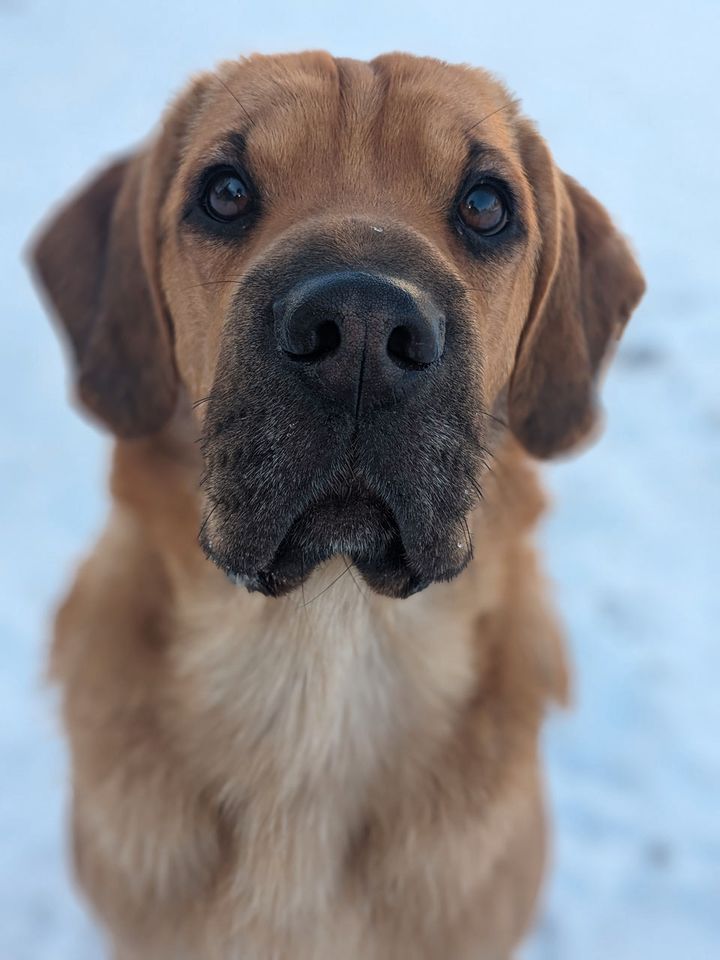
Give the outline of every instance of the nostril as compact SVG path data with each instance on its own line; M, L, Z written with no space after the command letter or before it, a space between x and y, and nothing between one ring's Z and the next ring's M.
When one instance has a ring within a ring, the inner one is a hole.
M341 334L338 326L333 320L326 320L317 325L303 331L303 336L294 336L287 347L283 347L283 352L289 359L299 362L311 362L324 359L332 354L339 348L341 341Z
M412 360L409 353L411 338L410 330L404 326L397 326L392 331L388 340L387 347L388 355L397 363L402 365L407 363Z
M387 352L392 361L397 365L406 369L412 369L419 370L424 369L438 359L442 352L441 346L437 338L431 330L425 331L415 329L406 325L399 325L392 330L387 343Z

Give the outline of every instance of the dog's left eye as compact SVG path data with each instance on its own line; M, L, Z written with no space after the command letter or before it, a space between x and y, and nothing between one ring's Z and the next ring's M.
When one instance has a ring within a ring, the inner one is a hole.
M464 224L474 232L483 236L492 236L502 231L508 222L508 207L500 190L491 184L481 183L474 186L466 192L459 205L458 213Z
M252 200L248 187L241 177L233 171L225 170L214 174L206 185L203 196L203 206L207 214L214 219L223 222L228 222L239 219L249 213L252 206Z

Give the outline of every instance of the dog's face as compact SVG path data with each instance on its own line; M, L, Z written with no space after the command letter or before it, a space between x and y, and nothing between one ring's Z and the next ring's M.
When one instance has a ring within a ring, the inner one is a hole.
M543 142L499 85L482 72L394 54L366 64L311 54L249 59L199 78L172 109L152 146L106 171L52 223L36 248L39 271L76 351L81 398L121 437L158 431L177 407L178 382L196 405L205 467L206 510L200 540L215 563L250 587L276 596L298 586L319 563L338 553L352 561L373 589L399 597L462 571L471 553L467 519L481 494L483 472L506 423L531 453L545 457L575 444L593 424L595 380L605 355L643 291L642 279L629 251L596 201L557 171Z

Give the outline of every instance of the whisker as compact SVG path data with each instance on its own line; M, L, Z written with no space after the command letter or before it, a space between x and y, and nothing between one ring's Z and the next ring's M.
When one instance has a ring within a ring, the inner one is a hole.
M472 539L469 527L466 517L463 517L463 523L464 525L470 560L474 560L474 551L473 546Z
M494 475L495 473L495 469L484 457L480 457L479 460L481 467L488 472Z
M344 576L349 572L349 567L347 567L339 574L325 587L305 604L302 606L307 607L325 593Z
M495 422L504 428L509 430L509 424L503 420L492 414L484 410L480 410L481 415Z
M203 287L228 284L239 284L242 280L235 278L237 279L224 279L203 281L189 286L181 290L180 293L185 293L189 291Z
M353 565L349 563L348 568L348 572L355 586L359 593L366 603L368 602L367 596L364 591L361 587L356 578L354 574L352 569Z
M197 400L192 403L193 410L194 409L210 400L212 396L212 394Z
M520 98L514 98L484 116L470 127L466 132L466 135L496 114L521 103Z
M301 604L296 604L297 608L304 611L306 619L309 623L309 614L306 609L307 605L305 590L305 574L304 559L301 553L300 559L301 573L301 580L300 584L302 600Z
M240 427L240 421L238 420L230 424L226 427L214 432L209 437L201 436L196 442L202 443L205 442L218 442L221 438L224 444L230 443L236 440L245 441L247 437Z
M471 485L475 491L478 497L481 501L484 500L485 496L483 491L475 477L469 474L468 480Z
M214 504L212 508L207 515L201 525L198 535L198 539L200 539L210 520L220 505L219 502Z
M235 101L243 113L250 124L252 124L252 119L247 110L230 88L221 78L218 74L213 72L212 75L223 87L227 92Z
M490 461L497 462L494 453L487 447L480 443L479 442L478 447L481 456L479 457L481 465L491 473L494 473L494 466Z

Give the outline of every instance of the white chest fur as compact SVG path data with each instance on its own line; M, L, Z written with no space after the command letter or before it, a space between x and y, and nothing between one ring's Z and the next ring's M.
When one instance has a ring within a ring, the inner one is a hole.
M205 776L217 786L225 812L237 820L238 857L233 882L237 922L243 927L264 920L291 924L296 917L322 914L337 897L344 856L377 783L397 774L423 743L430 749L452 721L458 705L468 696L474 679L472 621L451 616L452 590L441 585L407 601L387 601L371 595L348 574L319 596L321 590L343 571L342 560L310 579L303 594L277 601L224 590L214 595L197 596L177 614L182 631L174 668L188 709L185 739L195 740L193 754L205 757Z

